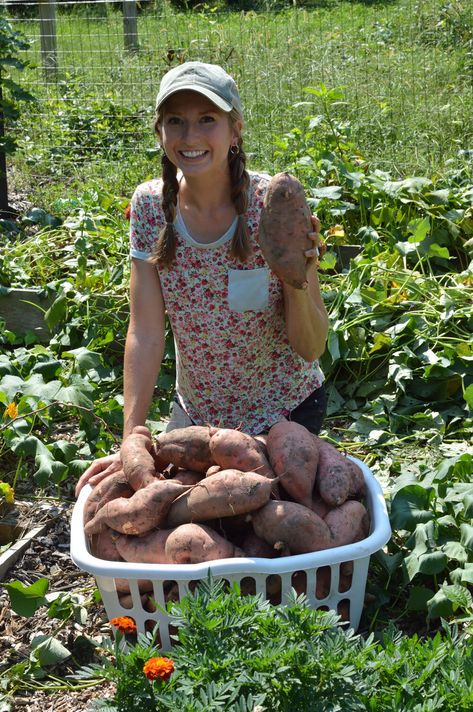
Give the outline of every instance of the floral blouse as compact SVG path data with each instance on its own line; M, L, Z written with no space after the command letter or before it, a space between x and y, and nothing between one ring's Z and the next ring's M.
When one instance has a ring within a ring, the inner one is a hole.
M176 392L181 405L194 423L241 429L250 434L262 432L287 415L323 383L324 377L317 361L310 363L301 358L289 344L285 329L282 286L278 278L269 269L257 241L258 226L263 200L270 176L250 172L249 205L247 216L252 253L244 263L230 255L230 245L237 218L225 234L210 244L199 243L190 235L178 210L175 223L178 239L175 263L169 268L158 269L166 310L171 324L176 346ZM131 256L140 259L148 259L165 221L161 205L162 180L156 179L139 185L132 198L130 230Z

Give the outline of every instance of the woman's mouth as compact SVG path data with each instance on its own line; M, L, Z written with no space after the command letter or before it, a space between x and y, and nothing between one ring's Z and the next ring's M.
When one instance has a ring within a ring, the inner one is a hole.
M207 150L191 150L187 151L179 151L180 155L184 157L187 160L196 160L207 154Z

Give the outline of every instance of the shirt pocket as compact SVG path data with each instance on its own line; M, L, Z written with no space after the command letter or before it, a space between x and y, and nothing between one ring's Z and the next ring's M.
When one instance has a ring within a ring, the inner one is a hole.
M269 301L269 269L265 267L261 268L246 270L228 269L228 301L230 310L235 312L256 311L261 311L267 308Z

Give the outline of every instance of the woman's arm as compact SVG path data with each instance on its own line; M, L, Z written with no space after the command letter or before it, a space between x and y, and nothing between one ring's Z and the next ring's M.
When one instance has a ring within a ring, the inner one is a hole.
M158 274L155 266L145 261L133 259L131 268L130 291L130 320L126 339L124 361L124 437L130 433L135 426L144 424L148 414L164 352L165 338L165 308Z
M165 330L164 304L158 275L155 267L145 261L133 259L131 269L130 292L130 318L125 347L124 386L124 437L130 433L135 426L144 424L149 410L164 350ZM103 479L121 469L120 452L115 453L94 460L81 476L74 491L77 497L85 484L96 485Z
M315 267L311 266L307 275L308 283L307 289L296 289L283 282L284 305L286 329L290 344L299 355L307 361L313 361L323 354L327 337L329 322L327 313L321 297L317 271Z

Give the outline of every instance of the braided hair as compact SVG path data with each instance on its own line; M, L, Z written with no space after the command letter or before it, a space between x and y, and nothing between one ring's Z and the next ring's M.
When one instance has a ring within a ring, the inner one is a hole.
M243 262L247 259L251 251L246 215L248 207L248 190L250 182L249 175L246 169L246 156L243 150L243 142L241 136L236 146L230 148L228 156L231 184L231 198L238 217L235 232L232 239L230 252L232 256ZM167 268L171 267L176 258L177 237L174 221L176 216L179 183L177 179L177 168L164 153L161 160L163 185L162 192L162 207L166 221L166 225L161 231L150 261L162 268ZM230 113L230 119L233 124L242 118L239 113L233 109ZM155 132L158 133L158 126L162 118L159 113L155 122Z

